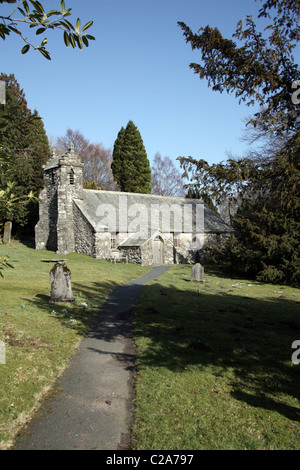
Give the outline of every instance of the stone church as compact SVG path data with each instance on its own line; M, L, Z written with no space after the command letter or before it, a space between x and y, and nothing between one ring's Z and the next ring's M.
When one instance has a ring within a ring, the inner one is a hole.
M83 163L71 145L67 153L57 156L54 152L43 168L44 174L44 188L40 193L39 214L39 221L35 228L35 236L36 250L48 249L62 255L74 252L112 261L124 261L146 266L162 264L188 263L194 261L196 255L206 242L221 243L222 238L228 235L232 230L219 216L200 200L175 197L167 197L145 194L83 189Z

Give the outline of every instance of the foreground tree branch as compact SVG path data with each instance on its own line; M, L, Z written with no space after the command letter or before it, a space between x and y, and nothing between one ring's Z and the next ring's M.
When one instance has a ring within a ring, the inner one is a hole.
M27 36L30 29L35 29L36 36L43 35L51 30L61 30L63 33L63 39L66 46L69 47L82 49L89 46L89 40L95 40L94 36L85 33L92 25L94 21L90 21L82 26L80 18L76 19L75 27L67 18L71 16L71 8L66 9L64 0L60 1L60 10L51 10L46 12L41 2L32 0L24 0L20 1L14 0L0 0L0 4L4 3L17 4L9 14L0 16L0 37L4 40L12 34L19 35L21 39L25 44L21 50L21 54L25 54L31 49L38 50L46 59L51 60L50 54L46 47L48 40L45 36L39 45L35 45L29 40Z

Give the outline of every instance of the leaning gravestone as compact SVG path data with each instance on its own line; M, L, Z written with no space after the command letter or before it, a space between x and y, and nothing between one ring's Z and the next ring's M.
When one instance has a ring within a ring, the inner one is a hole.
M72 291L71 280L71 272L65 263L65 260L57 260L56 263L50 272L51 290L50 303L69 303L74 302Z
M204 280L204 268L200 263L196 263L193 267L192 270L191 281L196 282L203 282Z
M4 224L3 242L4 243L10 243L11 241L11 240L12 222L8 221Z

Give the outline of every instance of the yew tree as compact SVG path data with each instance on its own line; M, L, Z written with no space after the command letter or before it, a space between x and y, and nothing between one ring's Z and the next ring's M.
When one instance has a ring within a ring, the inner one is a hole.
M6 84L6 105L0 105L0 225L7 220L12 220L20 226L31 227L31 234L38 217L37 197L43 186L43 175L42 166L50 156L50 148L42 120L36 109L32 112L28 107L25 95L14 75L8 75L1 73L0 78ZM28 204L30 198L32 204Z
M151 172L150 165L140 132L135 124L130 120L125 129L121 128L114 144L112 165L111 166L114 178L118 185L120 191L151 194Z
M269 143L260 154L251 152L245 157L229 159L220 163L209 165L205 160L192 157L179 157L185 176L189 178L191 186L201 194L208 193L211 198L219 203L230 197L237 196L241 202L232 222L236 232L221 251L233 270L262 281L300 284L300 169L299 156L300 150L299 103L291 98L300 77L299 69L292 53L300 40L300 0L267 0L262 3L256 19L251 14L239 22L231 39L224 38L218 29L207 26L194 33L185 23L179 23L186 40L196 52L200 51L200 62L190 64L191 69L216 92L233 94L238 100L256 108L247 122L247 128L256 133L255 144L261 139ZM257 25L262 19L264 27L260 29Z

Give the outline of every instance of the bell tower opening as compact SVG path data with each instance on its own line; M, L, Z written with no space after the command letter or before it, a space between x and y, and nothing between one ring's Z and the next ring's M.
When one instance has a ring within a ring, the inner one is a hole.
M72 168L69 173L69 181L70 185L73 185L75 183L74 172Z

